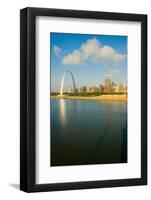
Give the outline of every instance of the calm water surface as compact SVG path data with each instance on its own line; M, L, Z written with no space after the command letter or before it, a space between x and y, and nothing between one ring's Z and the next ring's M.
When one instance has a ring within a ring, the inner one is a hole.
M102 101L82 100L60 99L51 99L51 150L50 148L51 154L51 166L75 165L92 164L122 163L127 162L127 102L117 101Z

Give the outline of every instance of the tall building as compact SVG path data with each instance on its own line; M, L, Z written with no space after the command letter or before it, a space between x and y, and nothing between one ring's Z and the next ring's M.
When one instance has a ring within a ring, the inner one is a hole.
M73 93L73 90L71 86L68 90L68 93Z
M81 86L83 87L78 88L78 92L81 93L86 93L87 89L87 87L85 86Z
M120 91L120 89L119 84L114 84L112 87L113 92L115 93L119 93Z
M96 86L89 86L87 89L87 93L98 93L98 87Z
M106 77L104 81L104 92L106 93L110 93L112 88L112 83L110 78Z
M126 93L128 92L128 86L126 82L124 85L123 83L123 92Z
M114 84L112 87L112 91L115 93L127 93L127 86L128 88L127 84Z
M99 84L95 87L97 87L99 93L103 93L104 92L104 88L103 85Z

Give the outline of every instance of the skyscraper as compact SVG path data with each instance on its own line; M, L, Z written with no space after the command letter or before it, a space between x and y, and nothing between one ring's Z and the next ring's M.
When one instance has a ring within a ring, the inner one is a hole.
M110 93L112 88L111 85L111 79L110 78L106 77L104 81L104 92L106 93Z

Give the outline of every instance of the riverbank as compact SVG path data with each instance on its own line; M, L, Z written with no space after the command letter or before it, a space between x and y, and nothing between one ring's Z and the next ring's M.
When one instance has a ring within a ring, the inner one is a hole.
M64 99L73 99L88 100L103 100L118 101L127 101L127 95L125 94L121 94L119 95L108 95L94 96L90 97L76 96L59 95L57 96L51 96L51 98Z

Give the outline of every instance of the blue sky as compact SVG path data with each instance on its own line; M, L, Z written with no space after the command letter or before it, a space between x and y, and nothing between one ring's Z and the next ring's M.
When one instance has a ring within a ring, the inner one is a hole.
M73 73L77 87L86 86L94 86L98 84L102 84L106 76L110 77L115 83L127 83L127 36L117 36L103 35L81 34L54 33L50 33L50 61L51 87L51 91L56 92L60 91L61 80L64 73L69 70ZM72 86L71 78L68 74L65 80L65 84L64 89L66 90Z

